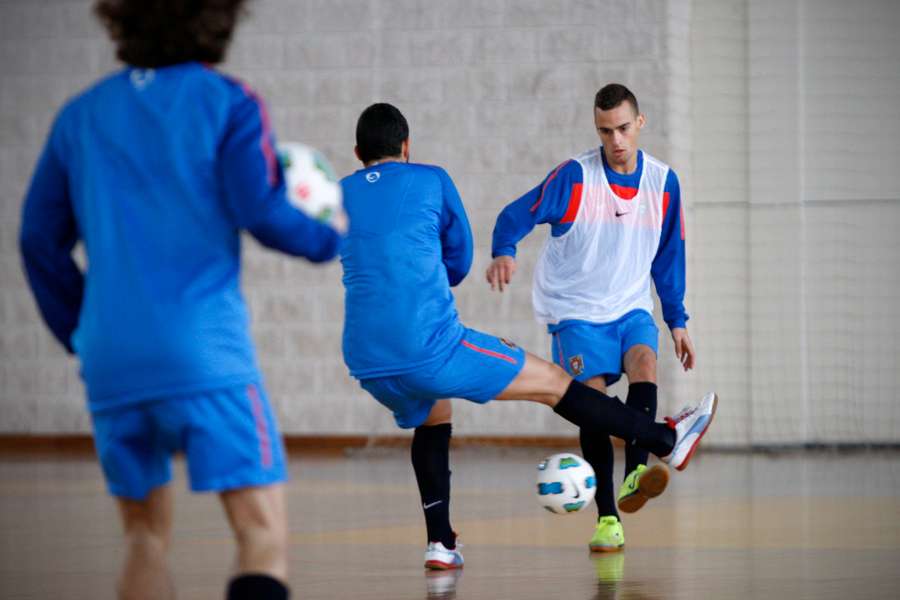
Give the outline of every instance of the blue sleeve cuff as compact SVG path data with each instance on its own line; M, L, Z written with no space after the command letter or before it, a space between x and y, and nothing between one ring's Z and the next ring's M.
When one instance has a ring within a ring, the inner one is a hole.
M669 326L670 331L679 328L686 328L686 318L679 318L681 319L674 320L670 322L667 322L668 328Z
M509 256L515 259L516 255L516 246L507 246L503 247L495 248L492 253L492 258L496 258L500 256Z

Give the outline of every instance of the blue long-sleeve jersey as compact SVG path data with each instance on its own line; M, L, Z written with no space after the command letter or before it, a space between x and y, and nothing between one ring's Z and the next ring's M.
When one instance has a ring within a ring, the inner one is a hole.
M343 338L344 359L354 377L362 379L394 375L426 367L446 358L452 349L458 346L464 333L450 288L463 280L472 265L473 243L470 226L460 197L451 179L442 168L427 165L387 162L357 171L342 180L344 206L350 221L350 227L341 251L344 275L346 317Z
M239 289L241 229L247 229L264 245L318 262L335 256L341 239L333 230L306 217L288 202L264 106L249 88L201 64L189 63L151 70L124 69L110 75L67 103L56 117L24 202L20 239L24 268L42 315L59 342L78 355L92 411L153 398L250 382L259 378L244 300ZM73 246L81 239L88 261L83 275L72 258Z
M584 176L581 164L576 160L569 160L557 167L537 186L505 207L498 217L493 234L492 253L494 257L503 255L515 257L516 245L538 224L550 224L552 237L561 237L573 226L581 199ZM670 168L666 178L664 190L664 215L660 240L650 271L660 299L664 320L670 328L684 327L688 317L683 304L685 291L685 247L683 214L678 177ZM603 168L613 193L624 199L634 198L639 188L644 164L643 152L639 150L637 167L633 173L621 174L610 168L602 151Z

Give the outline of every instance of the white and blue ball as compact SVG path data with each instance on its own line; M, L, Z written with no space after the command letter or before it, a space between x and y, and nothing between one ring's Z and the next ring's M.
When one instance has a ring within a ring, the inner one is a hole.
M590 464L580 456L569 453L558 453L544 459L537 465L537 499L545 509L556 514L566 514L578 512L590 504L596 494L596 479L594 471Z
M321 152L305 144L294 142L281 142L277 147L278 158L284 173L288 197L292 204L314 219L328 223L341 211L342 201L341 187L329 162Z

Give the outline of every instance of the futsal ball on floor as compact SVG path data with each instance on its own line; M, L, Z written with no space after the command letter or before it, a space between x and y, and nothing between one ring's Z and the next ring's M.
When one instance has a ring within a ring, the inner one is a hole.
M580 511L592 501L596 492L596 477L593 469L587 461L578 455L567 453L558 453L544 459L537 465L537 499L545 509L556 514L566 514Z
M289 199L292 204L314 219L328 223L341 209L342 197L341 188L330 164L323 154L311 147L298 142L284 142L278 144L278 158L283 170Z

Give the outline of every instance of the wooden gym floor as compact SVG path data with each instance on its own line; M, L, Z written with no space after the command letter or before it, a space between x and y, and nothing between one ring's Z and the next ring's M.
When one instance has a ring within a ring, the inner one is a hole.
M808 451L773 455L700 452L685 473L674 473L667 492L638 513L624 516L627 547L624 553L591 557L586 547L595 513L555 516L540 509L533 498L534 464L552 450L479 448L469 446L452 452L454 525L461 537L467 567L460 573L426 573L422 568L424 528L407 450L394 448L329 454L293 453L289 489L292 580L293 599L548 599L781 598L900 598L900 452L862 452ZM112 599L114 580L121 558L121 542L114 502L106 495L99 469L91 455L14 455L0 453L0 599ZM216 497L187 494L181 463L176 466L176 519L172 567L181 599L220 599L234 550Z

